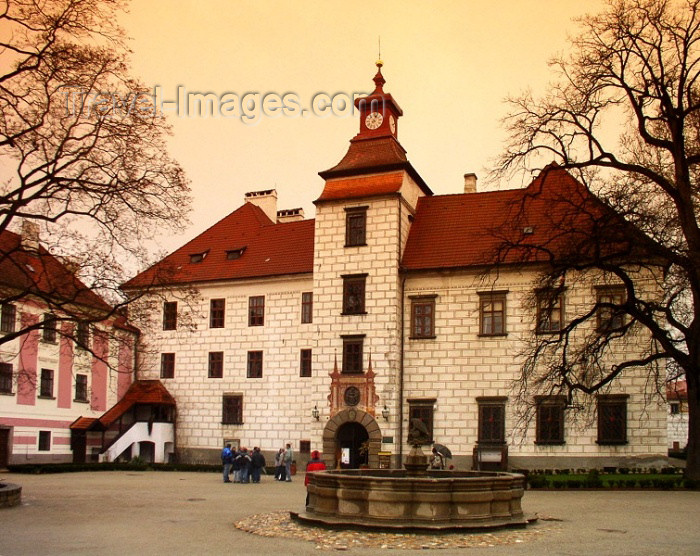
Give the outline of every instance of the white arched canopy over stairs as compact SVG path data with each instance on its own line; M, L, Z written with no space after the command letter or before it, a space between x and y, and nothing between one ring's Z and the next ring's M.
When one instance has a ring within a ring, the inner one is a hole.
M359 409L354 408L341 410L329 420L324 429L322 442L323 446L323 459L330 470L339 467L339 448L337 435L340 428L347 423L357 423L363 427L367 431L369 444L368 459L368 464L370 468L379 468L379 458L378 454L381 449L381 443L382 437L380 427L372 414Z

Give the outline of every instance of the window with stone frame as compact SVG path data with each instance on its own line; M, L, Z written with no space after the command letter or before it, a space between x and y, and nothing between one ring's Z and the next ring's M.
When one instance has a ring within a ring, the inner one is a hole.
M541 290L536 293L537 299L536 332L540 334L558 333L563 327L564 317L563 307L564 309L563 296L561 293L556 293L551 290Z
M342 276L343 280L343 296L342 315L365 314L365 287L367 274L360 274L358 275L346 275Z
M621 328L625 325L625 312L619 308L626 302L626 292L624 286L611 286L609 287L600 287L596 288L597 301L598 307L596 316L597 320L597 330L601 332L609 332L617 330Z
M478 410L478 443L500 445L505 444L505 411L507 398L503 397L484 397L482 398L477 398Z
M76 374L75 391L74 401L79 402L88 402L88 376L84 374Z
M312 377L312 349L301 349L300 352L300 377Z
M566 401L564 397L560 396L542 396L536 398L536 444L547 445L560 445L565 443L564 432L564 421Z
M419 296L411 297L411 339L426 339L435 338L435 294L428 296Z
M243 424L243 394L224 394L222 398L222 424L237 424L235 425Z
M90 328L90 324L85 321L78 321L76 324L75 341L78 348L83 349L89 349Z
M249 298L249 313L248 326L264 326L265 302L265 296L253 296Z
M13 391L13 367L11 363L4 363L0 363L0 393L7 394L11 394Z
M366 240L367 206L363 207L349 207L345 209L346 213L346 228L345 247L349 247L362 246L366 245Z
M597 400L598 428L597 443L601 445L619 445L627 443L627 395L599 395Z
M40 387L39 396L43 398L53 398L54 388L54 370L42 368L40 375Z
M55 315L48 313L44 315L42 329L43 327L42 337L43 341L50 343L55 343L57 336L57 321Z
M222 378L223 374L224 352L218 351L214 352L209 352L208 357L208 378Z
M313 292L302 292L301 309L301 323L312 323L313 317Z
M161 361L160 378L174 378L175 362L175 353L161 353Z
M414 438L421 438L423 444L432 444L433 440L434 420L434 406L437 399L408 399L409 409L409 418L408 435L409 439ZM427 432L420 430L418 423L419 421Z
M479 292L480 312L480 330L479 334L482 336L498 336L506 334L506 296L507 292Z
M39 431L38 444L38 451L51 451L51 431Z
M247 378L263 378L263 351L248 351L247 356Z
M0 332L10 333L15 332L16 326L16 308L14 304L10 303L2 303L0 310Z
M221 298L215 299L210 299L210 328L225 328L225 299Z
M363 373L363 349L364 335L348 335L343 337L343 348L342 373L347 374L359 374Z
M163 330L177 330L177 307L178 305L176 301L172 302L163 302Z

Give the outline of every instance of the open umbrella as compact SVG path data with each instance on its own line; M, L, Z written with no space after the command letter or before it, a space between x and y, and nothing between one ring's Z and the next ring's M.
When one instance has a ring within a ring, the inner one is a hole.
M445 446L441 444L436 443L432 445L436 450L439 453L443 456L447 458L452 458L452 454L450 450Z

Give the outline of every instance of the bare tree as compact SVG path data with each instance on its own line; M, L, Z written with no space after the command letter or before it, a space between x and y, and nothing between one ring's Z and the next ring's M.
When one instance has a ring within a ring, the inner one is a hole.
M666 380L663 366L685 375L688 384L689 428L687 476L700 479L700 224L699 220L700 134L700 2L696 0L612 0L602 14L583 17L581 34L574 39L571 55L553 60L558 76L545 98L534 98L529 92L510 100L512 110L506 121L511 139L498 167L500 177L522 169L532 170L552 160L575 175L586 191L584 196L566 195L556 198L539 190L523 196L519 211L525 219L529 204L548 200L553 228L559 230L556 247L527 245L528 237L504 239L504 250L539 251L539 259L548 263L539 285L552 301L571 277L597 272L622 287L620 296L605 296L565 325L558 334L533 338L521 381L535 390L564 392L569 398L603 391L618 376L646 371L650 394ZM642 351L631 357L624 351L625 342L640 335L649 339Z
M118 288L128 274L148 264L147 242L164 229L179 230L185 223L190 201L188 183L180 166L168 156L165 141L171 130L145 86L129 74L126 37L116 22L125 3L119 0L7 0L0 3L0 234L5 236L0 249L1 286L0 298L4 303L37 296L61 319L96 322L119 315L131 300ZM20 222L35 224L41 231L41 248L31 249L28 255L9 232L19 230ZM73 280L60 273L49 276L58 262L74 272ZM0 336L0 344L10 342L28 330L22 329ZM29 255L35 261L27 267L24 260ZM109 301L100 303L98 296Z

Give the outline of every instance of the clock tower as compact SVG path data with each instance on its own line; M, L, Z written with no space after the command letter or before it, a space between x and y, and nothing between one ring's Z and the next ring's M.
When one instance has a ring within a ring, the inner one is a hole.
M386 82L381 72L383 62L379 59L376 64L378 69L374 77L375 89L369 96L355 99L355 107L360 111L360 133L352 140L359 140L386 136L397 137L397 120L403 113L401 109L390 94L384 92L383 87Z

